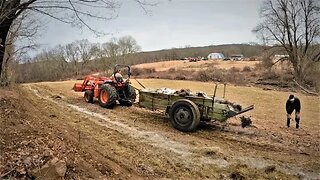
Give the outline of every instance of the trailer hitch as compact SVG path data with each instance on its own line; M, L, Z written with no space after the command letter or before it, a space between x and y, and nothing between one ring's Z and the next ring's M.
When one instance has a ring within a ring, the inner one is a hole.
M240 111L235 115L238 115L244 113L253 109L254 109L254 105L251 105L249 106L244 109Z
M240 111L236 111L232 110L227 111L227 116L228 118L236 116L240 114L242 114L253 109L254 109L254 105L251 105L245 108Z

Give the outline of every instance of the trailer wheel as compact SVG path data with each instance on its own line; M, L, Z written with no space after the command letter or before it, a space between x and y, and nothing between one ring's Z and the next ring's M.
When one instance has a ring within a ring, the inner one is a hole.
M108 84L103 84L100 89L99 93L99 97L98 98L100 106L107 108L114 108L112 107L116 104L117 96L117 92L116 88Z
M132 103L134 103L136 99L136 92L134 88L130 85L128 85L128 86L125 90L125 94L128 99L130 99Z
M93 103L93 97L94 99L93 91L89 90L87 90L86 92L85 90L84 97L86 102L89 103Z
M196 104L189 100L185 99L181 99L181 100L176 101L171 107L169 111L170 120L173 127L181 131L189 132L195 130L199 124L200 120L200 112Z

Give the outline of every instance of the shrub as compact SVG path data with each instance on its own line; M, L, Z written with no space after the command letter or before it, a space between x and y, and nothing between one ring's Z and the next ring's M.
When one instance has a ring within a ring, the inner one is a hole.
M156 72L155 68L144 68L142 69L146 72L144 73L152 73Z
M233 67L228 70L231 72L240 72L240 69L235 67Z
M251 68L249 66L245 66L242 71L243 72L251 72Z
M261 62L262 67L267 68L267 69L271 68L273 64L271 56L264 56L262 59L262 64Z
M210 75L209 77L209 72L208 72L204 70L199 70L196 74L195 78L194 76L195 80L202 81L210 81L211 79Z
M177 80L186 80L187 79L186 76L182 75L178 75L174 78Z
M177 70L175 68L171 68L167 71L170 73L173 73Z
M132 68L132 69L131 71L133 76L145 75L154 73L155 71L156 73L155 68Z
M141 71L142 72L141 68L132 68L131 71L132 75L135 76L141 75Z
M279 80L279 75L273 71L271 70L269 70L267 71L262 74L262 78L265 79L275 80Z

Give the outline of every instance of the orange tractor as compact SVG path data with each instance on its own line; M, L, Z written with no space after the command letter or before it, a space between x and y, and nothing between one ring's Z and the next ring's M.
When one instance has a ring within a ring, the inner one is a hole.
M127 106L131 106L134 102L136 98L136 93L134 87L130 85L130 81L131 71L130 66L122 65L115 65L113 74L111 78L106 77L102 77L86 76L83 83L76 83L73 88L74 91L79 92L84 92L85 101L89 103L93 103L96 98L101 106L107 108L111 108L115 106L118 100L120 105ZM120 68L126 68L128 77L127 79L123 79L121 74Z

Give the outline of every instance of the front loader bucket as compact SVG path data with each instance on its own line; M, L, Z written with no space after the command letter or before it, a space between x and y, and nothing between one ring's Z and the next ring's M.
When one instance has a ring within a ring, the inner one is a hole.
M83 87L82 83L75 83L72 89L77 92L82 92L83 88Z

